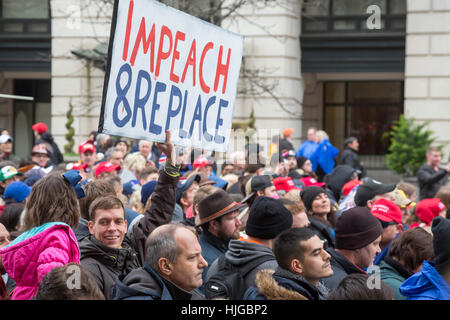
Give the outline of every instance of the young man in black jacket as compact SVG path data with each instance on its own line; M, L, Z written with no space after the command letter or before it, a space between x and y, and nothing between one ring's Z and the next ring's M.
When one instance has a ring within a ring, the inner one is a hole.
M441 163L441 151L436 147L429 147L426 153L426 158L427 162L418 169L417 174L418 181L419 187L419 197L418 201L428 198L434 198L434 197L441 186L445 185L448 180L450 176L450 161L444 169L439 167Z
M152 196L152 203L141 218L125 236L127 225L125 217L125 211L121 202L114 201L115 197L111 195L104 199L94 200L89 209L90 220L88 224L90 235L80 240L81 264L91 272L98 282L107 299L112 298L115 276L129 272L144 264L146 252L145 245L147 238L154 229L171 221L173 213L179 175L179 167L173 163L173 146L170 139L170 131L166 131L166 142L162 144L158 143L157 147L167 155L167 161L160 173L157 185ZM102 200L106 204L101 204Z

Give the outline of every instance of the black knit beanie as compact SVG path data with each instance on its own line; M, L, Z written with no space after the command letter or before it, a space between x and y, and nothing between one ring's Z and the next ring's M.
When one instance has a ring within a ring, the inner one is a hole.
M381 224L366 207L354 207L342 213L336 221L335 236L336 249L340 249L355 250L366 246L378 238L382 234L383 230Z
M442 273L446 271L450 265L450 220L439 216L434 218L432 222L433 244L435 257L434 261L438 272Z
M283 231L288 229L292 226L293 220L291 212L277 200L263 196L259 196L254 202L251 207L245 229L247 235L263 239L274 239Z
M323 188L315 186L311 186L305 188L301 191L300 196L305 206L306 211L307 213L311 210L312 204L312 203L317 196L322 193L325 193L325 190Z

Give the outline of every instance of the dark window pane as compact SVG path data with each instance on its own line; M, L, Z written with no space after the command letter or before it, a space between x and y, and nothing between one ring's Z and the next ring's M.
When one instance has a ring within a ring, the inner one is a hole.
M391 22L390 28L392 29L396 29L405 30L406 28L406 20L404 19L393 19Z
M34 19L32 18L41 19L45 19L49 18L48 0L1 0L2 6L3 18L20 19Z
M341 31L342 30L357 30L357 21L347 20L338 20L333 22L333 29Z
M356 0L358 1L352 0L334 0L333 3L332 13L337 16L344 15L355 15L362 16L367 15L367 8L372 5L376 5L380 7L382 14L386 12L386 0Z
M3 27L3 31L6 32L10 33L19 32L23 32L24 27L23 23L16 23L6 22L8 23L4 23Z
M328 22L326 21L308 21L304 22L304 27L305 31L326 31L328 28Z
M329 13L329 1L331 0L308 0L310 1L305 1L303 4L303 15L306 16L327 16Z
M393 14L406 14L406 0L390 0L389 3L390 9L390 13Z
M28 32L37 33L47 33L49 32L48 28L48 24L45 22L35 22L33 23L28 23L27 26L27 30Z

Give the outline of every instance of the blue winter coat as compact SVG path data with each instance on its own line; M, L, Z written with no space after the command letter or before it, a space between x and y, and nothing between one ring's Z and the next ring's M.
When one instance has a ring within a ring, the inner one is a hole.
M406 297L406 300L450 300L450 286L442 277L435 268L434 262L428 261L424 261L421 271L413 275L404 281L399 289L401 294Z
M334 159L338 156L339 150L330 143L328 139L323 139L311 157L310 160L312 164L312 171L316 171L319 164L326 175L332 172L335 166L335 162Z

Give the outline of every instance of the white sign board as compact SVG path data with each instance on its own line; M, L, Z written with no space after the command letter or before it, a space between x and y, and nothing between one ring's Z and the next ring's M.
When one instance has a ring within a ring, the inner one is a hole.
M109 49L108 62L105 77L102 106L99 124L99 132L115 135L160 142L164 142L167 128L172 132L172 142L176 145L225 152L229 141L243 48L243 37L206 22L153 0L116 0L114 10Z

